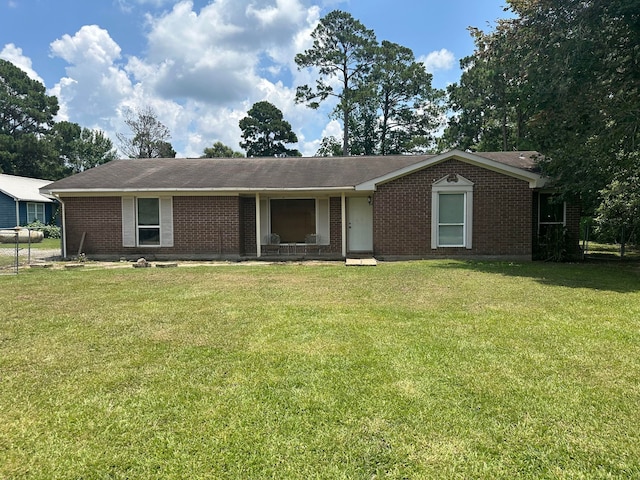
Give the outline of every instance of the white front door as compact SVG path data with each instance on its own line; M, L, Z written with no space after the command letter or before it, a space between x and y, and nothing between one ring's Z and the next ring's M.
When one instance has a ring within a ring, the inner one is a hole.
M348 231L347 235L348 241L348 252L373 252L373 209L369 202L367 197L348 197L347 202L348 209L347 211Z

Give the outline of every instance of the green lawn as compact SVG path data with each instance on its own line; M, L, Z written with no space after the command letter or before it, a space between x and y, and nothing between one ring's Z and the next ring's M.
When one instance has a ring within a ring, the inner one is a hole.
M621 260L630 261L636 261L640 260L640 247L633 245L626 245L624 257L621 257L621 246L618 244L605 244L593 242L589 242L586 246L587 248L587 258L592 259Z
M5 479L227 479L514 479L623 479L640 477L640 267L636 264L524 264L442 261L384 263L376 267L346 267L334 263L319 265L232 265L163 269L23 270L18 276L0 276L0 478Z
M41 242L29 244L27 243L20 243L18 246L18 266L27 266L30 258L33 264L37 251L42 250L57 250L61 252L61 239L44 238ZM15 243L0 243L0 274L13 272L16 264L15 247ZM31 248L31 257L30 256L29 248Z
M33 249L61 249L61 239L46 238L40 241L42 242L35 243L31 243L30 246ZM7 249L15 249L15 243L0 243L0 248ZM19 246L20 249L25 250L29 248L29 243L20 243Z

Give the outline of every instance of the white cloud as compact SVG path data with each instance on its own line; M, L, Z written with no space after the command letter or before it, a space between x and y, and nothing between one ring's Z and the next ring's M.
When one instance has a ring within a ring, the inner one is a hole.
M22 49L11 43L5 45L3 49L0 52L0 58L9 61L21 69L32 79L44 84L44 80L32 69L32 62L30 58L23 55Z
M343 133L342 125L336 120L332 118L325 126L321 134L318 138L314 138L307 141L303 137L301 140L301 145L300 150L304 156L315 156L320 148L323 138L329 137L333 137L340 141L341 141Z
M121 102L133 94L133 86L126 72L115 63L120 57L121 50L117 43L110 37L107 31L95 25L83 26L73 37L67 34L51 43L52 55L66 60L70 65L66 69L66 77L62 78L52 89L52 93L58 97L61 107L59 119L69 120L91 128L98 125L107 130L101 123L101 119L112 118Z
M425 56L419 58L418 61L424 63L427 71L432 73L439 70L451 70L454 66L456 56L450 51L444 48L440 50L431 52Z
M51 45L52 53L72 64L76 64L80 63L93 65L99 68L104 65L110 65L120 57L121 50L117 43L111 39L107 31L95 25L85 25L72 37L66 33L61 39L55 40Z
M333 105L328 105L317 111L295 103L295 85L314 82L314 73L308 70L298 71L294 61L295 54L310 46L310 34L320 18L319 6L305 6L307 0L217 0L196 11L192 1L182 0L158 15L146 14L147 44L143 54L123 56L122 49L106 30L95 25L82 26L74 35L67 34L51 43L51 54L68 62L65 75L51 91L60 101L59 119L67 119L87 127L103 129L116 145L115 132L127 132L122 115L125 108L151 107L172 133L171 142L179 156L197 157L216 141L220 141L239 151L240 131L238 123L255 101L267 100L279 107L301 140L297 147L305 154L314 154L319 144L318 136L327 123L327 115ZM121 7L134 4L134 0L120 0Z

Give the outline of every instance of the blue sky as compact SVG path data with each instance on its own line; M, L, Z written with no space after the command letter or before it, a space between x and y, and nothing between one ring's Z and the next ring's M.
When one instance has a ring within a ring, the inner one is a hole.
M473 52L473 43L467 29L468 25L490 30L496 19L508 16L502 0L163 0L0 0L0 57L11 61L45 84L49 93L57 96L61 107L57 120L69 120L85 127L102 129L117 145L116 132L128 133L123 121L124 110L151 106L172 134L171 142L179 156L197 157L208 146L219 140L239 151L240 132L238 122L256 101L267 100L279 107L299 137L298 148L306 155L314 155L323 135L341 135L340 124L329 118L330 104L316 111L294 103L296 85L313 82L314 71L297 71L293 56L310 46L310 33L322 16L334 9L347 11L375 32L379 41L387 40L409 47L432 75L434 86L442 88L460 78L459 60Z

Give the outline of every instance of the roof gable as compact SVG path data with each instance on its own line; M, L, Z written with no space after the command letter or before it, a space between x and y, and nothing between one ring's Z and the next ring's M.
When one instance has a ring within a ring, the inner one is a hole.
M521 179L528 182L531 188L538 188L544 185L547 179L535 171L535 157L539 155L535 152L494 152L472 153L455 150L432 156L413 164L362 183L356 186L356 190L375 190L376 186L410 174L448 160L457 160L491 170L506 175Z

